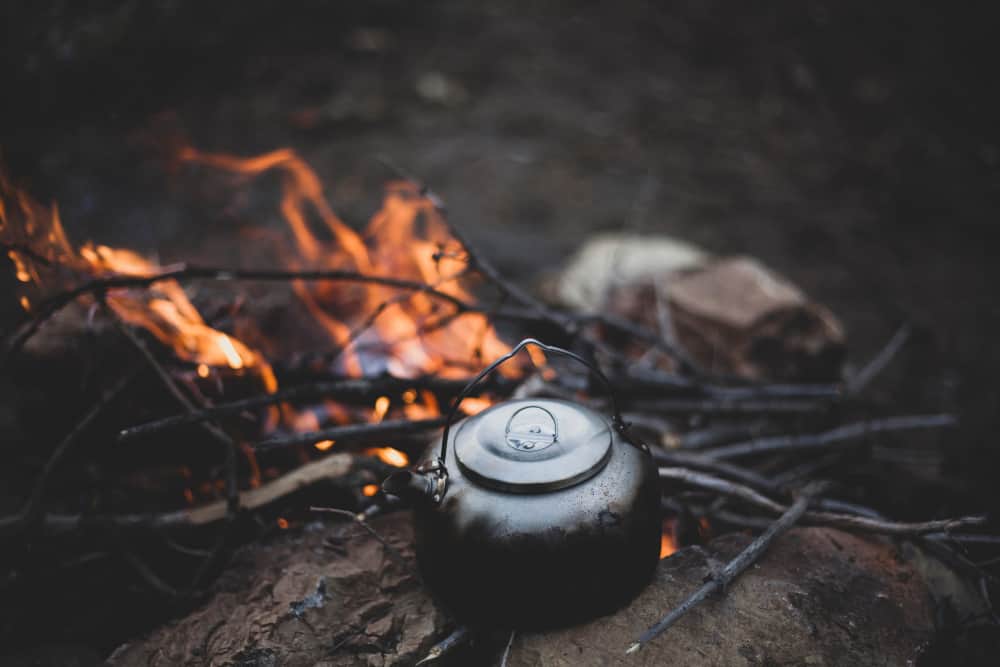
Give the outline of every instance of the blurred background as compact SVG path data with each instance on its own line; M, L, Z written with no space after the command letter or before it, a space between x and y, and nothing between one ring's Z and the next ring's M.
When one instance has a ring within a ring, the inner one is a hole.
M997 426L1000 403L1000 307L993 293L1000 276L993 240L1000 195L1000 91L996 84L995 26L986 3L953 3L937 10L902 1L662 2L367 2L64 2L6 3L0 15L7 34L0 44L5 82L0 111L0 150L10 176L43 201L57 201L70 239L128 246L161 260L215 261L231 255L238 227L213 189L171 171L158 156L158 147L181 135L200 148L247 156L290 145L318 170L339 213L359 227L377 207L380 184L401 170L427 183L448 204L449 218L515 280L533 287L593 233L622 230L675 236L721 254L751 254L791 279L842 318L854 364L873 355L904 320L914 323L918 335L876 387L882 398L911 411L956 411L963 426L944 435L934 472L954 480L954 498L935 499L933 509L943 515L997 506ZM0 317L12 322L18 304L2 298Z

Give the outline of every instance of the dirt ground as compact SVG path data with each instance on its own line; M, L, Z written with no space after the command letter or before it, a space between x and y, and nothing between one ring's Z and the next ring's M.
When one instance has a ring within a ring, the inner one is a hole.
M134 247L165 260L217 260L232 254L239 219L199 179L167 174L150 146L167 133L182 132L202 148L249 155L283 146L295 147L318 169L345 220L360 225L375 207L379 183L393 175L379 156L424 180L448 203L451 218L507 272L528 285L564 260L590 233L625 229L675 235L719 253L755 255L801 285L845 321L855 364L873 354L903 320L917 325L917 338L878 385L879 398L902 411L957 411L962 427L939 437L936 456L904 465L937 477L940 465L954 482L953 496L892 499L915 516L998 506L996 426L1000 402L1000 308L990 285L1000 284L991 231L999 207L1000 105L993 68L997 61L986 3L962 4L941 12L901 2L791 0L783 2L566 3L370 2L161 2L25 3L0 9L8 34L0 48L6 83L0 111L0 149L11 175L43 200L56 200L71 238ZM17 304L3 298L0 319L13 319ZM270 207L262 222L278 224Z

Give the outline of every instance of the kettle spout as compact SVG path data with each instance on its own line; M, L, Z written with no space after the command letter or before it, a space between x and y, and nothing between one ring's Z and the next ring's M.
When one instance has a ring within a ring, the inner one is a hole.
M399 497L408 503L425 503L429 501L436 500L435 496L437 492L438 484L437 478L430 474L405 470L401 470L391 474L382 482L382 489L385 493Z

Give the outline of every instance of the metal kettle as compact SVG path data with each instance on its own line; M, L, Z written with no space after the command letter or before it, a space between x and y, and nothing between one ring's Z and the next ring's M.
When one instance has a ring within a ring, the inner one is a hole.
M397 472L383 482L384 492L409 500L414 507L417 558L423 577L442 603L465 622L509 628L542 628L567 624L612 611L632 598L649 579L658 561L661 528L659 479L649 448L631 443L608 380L597 368L570 351L527 338L478 374L456 398L444 427L440 448L431 448L415 469ZM567 356L587 366L609 391L614 415L611 420L582 405L559 399L525 399L502 402L451 425L462 401L480 381L529 344L551 353Z

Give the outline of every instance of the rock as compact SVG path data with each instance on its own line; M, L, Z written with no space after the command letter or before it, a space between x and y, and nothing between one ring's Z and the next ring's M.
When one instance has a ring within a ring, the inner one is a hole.
M414 664L448 629L446 616L437 609L417 578L412 551L412 535L408 514L397 514L376 520L377 529L396 552L388 550L351 522L314 523L298 533L286 534L272 542L245 547L217 584L213 596L201 609L152 633L149 637L120 647L109 660L111 665L317 665L367 665Z
M603 234L592 237L572 257L561 272L545 289L552 299L575 310L588 313L598 312L606 306L610 292L622 286L644 284L651 284L654 279L677 271L693 269L705 263L709 256L701 249L673 238L615 234Z
M795 286L752 258L736 257L715 261L697 270L667 278L666 293L677 338L689 353L716 371L734 373L748 378L799 381L834 381L839 379L846 351L843 326L826 307L811 301Z
M749 256L713 259L701 249L671 238L603 235L586 242L557 277L544 285L547 295L559 304L586 312L608 312L642 323L645 327L679 343L702 366L714 372L739 375L751 379L828 382L839 380L846 351L843 326L827 308L810 300L799 288Z
M932 617L925 587L911 567L899 561L893 548L884 543L825 528L796 528L778 540L761 561L737 579L724 596L705 602L635 655L625 657L624 652L637 635L683 599L750 541L745 535L729 535L715 540L705 549L687 548L662 561L652 584L626 608L613 615L579 626L542 634L522 634L516 638L509 661L510 667L541 665L549 667L576 665L907 665L913 663L932 635Z
M720 537L703 548L687 548L662 561L653 582L626 609L583 625L544 633L517 634L508 665L739 665L743 664L902 665L913 661L933 631L927 591L912 567L898 560L894 548L883 541L865 539L831 529L809 528L792 530L774 545L762 561L737 580L723 597L706 602L638 654L627 659L623 652L639 633L699 585L705 577L744 547L750 538L739 534ZM397 513L372 522L402 558L401 562L356 526L344 523L316 524L297 534L284 534L273 542L244 548L202 609L118 649L109 661L113 665L412 665L453 628L414 574L409 513ZM494 646L487 643L476 657L453 657L450 664L497 664Z

